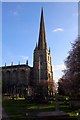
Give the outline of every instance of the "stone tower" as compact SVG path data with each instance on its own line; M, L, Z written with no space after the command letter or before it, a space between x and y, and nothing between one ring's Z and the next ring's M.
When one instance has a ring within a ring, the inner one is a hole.
M40 26L39 35L38 44L36 44L36 46L34 50L34 59L33 63L34 75L34 81L35 85L36 85L42 82L43 83L50 82L48 81L53 81L53 75L51 61L50 49L47 48L46 35L44 21L43 8L41 11L41 15Z

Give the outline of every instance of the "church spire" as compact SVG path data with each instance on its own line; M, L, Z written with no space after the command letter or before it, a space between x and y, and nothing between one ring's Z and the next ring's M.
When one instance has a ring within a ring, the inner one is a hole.
M44 21L43 9L42 7L41 14L40 27L39 34L38 47L39 50L44 49L48 48L47 47L46 38L45 28Z

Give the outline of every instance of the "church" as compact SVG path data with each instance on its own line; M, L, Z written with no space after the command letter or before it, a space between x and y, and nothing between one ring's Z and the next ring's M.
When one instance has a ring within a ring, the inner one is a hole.
M13 95L17 94L15 95L23 96L25 95L30 96L35 94L36 93L35 91L36 87L42 86L44 87L43 92L46 95L53 95L55 92L55 84L53 78L53 73L52 69L51 58L50 49L48 49L47 44L45 28L44 19L43 10L42 8L41 13L40 25L39 34L38 43L36 43L36 46L33 53L33 67L31 67L28 65L28 61L27 59L26 64L21 64L15 65L11 64L11 66L6 66L6 63L2 68L2 91L3 95L6 94Z

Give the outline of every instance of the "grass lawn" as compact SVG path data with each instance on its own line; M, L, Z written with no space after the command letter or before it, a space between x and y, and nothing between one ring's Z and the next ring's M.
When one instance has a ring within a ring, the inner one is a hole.
M31 104L25 103L27 102L23 99L19 99L15 100L17 99L13 100L12 99L8 100L3 100L2 104L4 109L5 109L5 110L9 117L11 117L11 120L17 120L18 117L19 119L20 120L23 116L24 120L26 119L26 115L28 115L25 113L31 114L33 117L36 113L44 111L54 111L55 109L55 101L51 103L45 104L37 104L33 103ZM65 105L64 101L62 105L59 105L59 110L64 111L68 113L69 113L70 116L77 116L77 113L80 112L80 109L75 111L72 111L70 107L68 106L70 105Z

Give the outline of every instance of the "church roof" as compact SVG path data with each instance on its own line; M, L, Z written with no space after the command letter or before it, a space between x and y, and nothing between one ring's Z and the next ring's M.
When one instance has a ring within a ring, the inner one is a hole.
M7 69L14 68L33 68L29 66L28 66L25 64L21 64L19 65L15 65L7 66L3 66L2 69L6 69L5 68Z

